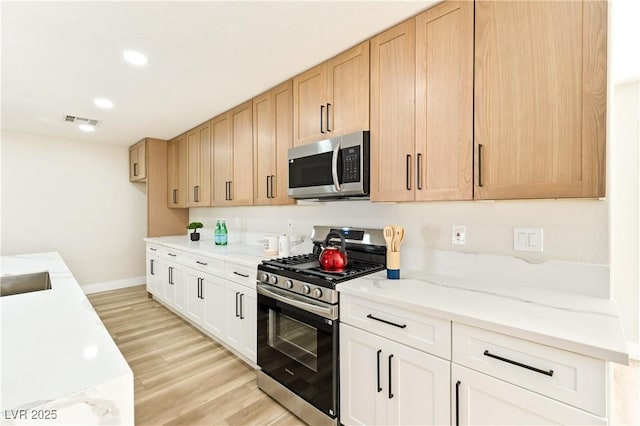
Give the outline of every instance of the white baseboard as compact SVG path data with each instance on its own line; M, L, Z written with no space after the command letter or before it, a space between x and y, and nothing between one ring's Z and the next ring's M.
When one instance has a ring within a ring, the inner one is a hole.
M81 286L81 287L85 294L90 294L112 290L120 289L135 286L141 285L146 283L146 276L140 276L142 277L137 277L119 280L105 282L92 284Z

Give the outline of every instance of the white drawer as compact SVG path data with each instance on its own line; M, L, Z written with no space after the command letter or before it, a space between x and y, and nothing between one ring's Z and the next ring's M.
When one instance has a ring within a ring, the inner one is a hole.
M245 265L235 264L236 263L225 262L225 277L229 280L246 286L250 288L256 288L257 266L250 267Z
M225 270L225 262L219 259L214 259L202 256L192 254L188 254L190 255L184 257L183 262L184 265L200 271L224 278Z
M534 391L603 417L606 417L606 367L604 361L506 335L456 323L452 325L452 348L453 362Z
M153 244L147 243L146 248L146 250L147 254L156 255L156 256L159 255L162 249L161 246Z
M398 342L446 359L451 359L451 325L449 321L379 303L348 295L340 294L340 321L385 337Z

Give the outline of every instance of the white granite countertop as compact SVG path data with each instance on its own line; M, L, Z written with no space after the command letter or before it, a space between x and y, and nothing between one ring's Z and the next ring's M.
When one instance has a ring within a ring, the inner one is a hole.
M226 246L216 246L212 238L203 238L199 241L193 242L185 235L175 236L144 238L144 241L180 250L184 250L209 257L245 265L250 267L257 266L262 260L270 258L264 255L264 248L258 237L253 238L256 241L232 241ZM308 242L300 246L291 248L291 254L307 253L312 250Z
M510 335L604 360L627 364L629 357L616 303L608 299L515 285L495 284L491 281L431 274L424 272L408 272L403 270L401 280L387 280L385 271L339 284L336 289L340 292L458 322Z
M2 410L25 409L41 406L63 398L67 408L75 403L68 398L80 392L86 410L93 410L97 420L112 424L133 423L133 374L121 353L66 265L57 252L36 254L7 256L0 258L0 274L4 276L46 271L50 273L52 289L0 297L1 336L1 386L0 405ZM97 386L108 383L112 391L114 382L121 380L131 385L118 390L124 396L131 396L130 407L118 406L101 391L92 392ZM56 422L41 419L41 423L76 423L69 418L61 418L60 413ZM75 417L85 419L90 417Z

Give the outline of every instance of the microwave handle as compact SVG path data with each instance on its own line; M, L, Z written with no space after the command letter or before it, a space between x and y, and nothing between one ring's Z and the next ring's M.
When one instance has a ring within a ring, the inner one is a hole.
M338 157L340 149L340 143L338 142L334 148L333 150L332 161L332 173L333 183L337 192L341 192L340 183L338 177Z

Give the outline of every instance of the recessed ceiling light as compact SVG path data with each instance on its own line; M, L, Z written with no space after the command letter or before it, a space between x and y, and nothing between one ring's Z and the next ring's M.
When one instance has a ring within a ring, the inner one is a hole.
M130 50L128 50L123 52L123 56L125 60L132 64L139 66L143 66L143 65L147 64L148 61L146 56L139 52Z
M104 98L97 98L93 100L96 106L107 109L111 109L113 107L113 103L109 100Z
M86 132L91 132L95 131L95 126L88 124L82 124L78 126L80 129Z

